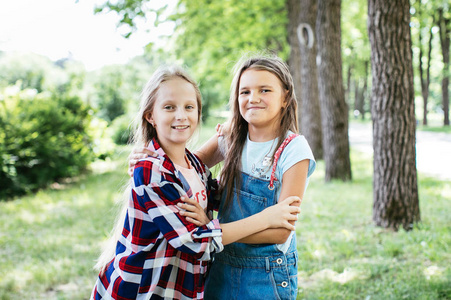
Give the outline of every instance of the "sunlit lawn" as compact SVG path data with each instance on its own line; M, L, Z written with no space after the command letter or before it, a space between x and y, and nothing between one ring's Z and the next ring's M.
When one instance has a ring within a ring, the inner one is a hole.
M411 232L402 231L395 233L372 226L372 166L370 157L352 152L353 179L351 183L333 182L327 184L323 183L324 165L320 162L310 184L302 206L301 218L297 228L299 256L299 299L451 299L451 183L419 176L422 222ZM73 182L39 192L35 195L0 203L0 299L87 299L98 273L91 268L100 251L100 244L106 237L112 225L116 209L113 202L121 196L122 188L126 181L126 158L130 149L124 147L118 151L110 162L94 164L96 170L91 174L83 176ZM201 140L214 131L208 126L201 135Z
M420 202L422 222L410 232L402 231L396 233L373 226L372 221L372 168L371 157L352 152L353 183L332 182L327 184L323 183L324 166L322 161L310 182L307 194L302 205L302 212L297 232L300 263L299 299L451 299L451 183L437 180L419 175Z

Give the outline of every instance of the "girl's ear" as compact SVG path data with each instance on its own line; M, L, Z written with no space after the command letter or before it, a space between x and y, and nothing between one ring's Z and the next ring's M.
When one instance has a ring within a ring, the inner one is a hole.
M288 106L288 101L289 103L288 98L289 91L287 90L285 90L285 95L284 100L282 106L284 109Z
M145 114L145 119L151 124L152 124L153 127L154 125L154 120L152 116L152 114L153 113L149 112Z

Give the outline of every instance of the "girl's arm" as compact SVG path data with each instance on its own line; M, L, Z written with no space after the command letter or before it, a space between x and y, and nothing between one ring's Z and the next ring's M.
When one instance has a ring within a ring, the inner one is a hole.
M222 238L223 246L238 241L243 237L251 235L257 232L270 230L270 228L278 228L278 230L283 228L289 232L295 230L294 224L297 219L297 215L300 211L299 207L300 203L300 198L294 196L287 198L275 205L267 208L261 212L240 220L228 223L220 223L223 235ZM182 196L182 200L186 203L178 203L177 206L184 210L180 211L181 215L186 217L187 221L191 222L199 226L206 224L210 221L201 207L194 199L187 199Z
M309 164L309 160L307 159L299 162L294 165L283 174L283 181L281 193L279 198L279 202L290 196L297 196L302 199L304 194L308 171ZM278 228L274 229L268 229L248 236L237 241L241 243L254 244L261 244L265 243L276 244L282 244L287 240L291 232L291 231L284 228ZM300 201L292 204L300 206ZM295 221L291 221L290 224L295 225Z
M223 234L222 238L224 246L225 245L241 240L245 237L270 228L284 228L289 232L294 231L296 227L292 224L297 220L297 215L300 211L299 204L300 206L300 199L297 197L289 197L283 201L282 201L277 204L267 208L261 212L240 220L229 223L220 224L222 229ZM298 206L294 203L299 203Z
M204 163L210 168L214 166L218 163L224 160L223 154L219 151L218 142L218 136L214 135L198 149L195 153L200 159ZM134 167L140 159L146 158L150 156L155 157L159 156L154 152L144 147L140 148L133 149L129 157L129 165L128 172L129 176L133 176Z
M224 158L218 147L218 135L215 134L197 150L196 149L195 153L200 159L203 163L207 165L208 168L211 168L220 162L224 160Z

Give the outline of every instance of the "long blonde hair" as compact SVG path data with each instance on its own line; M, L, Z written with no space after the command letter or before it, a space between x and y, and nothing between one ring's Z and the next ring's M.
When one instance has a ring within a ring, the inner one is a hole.
M297 110L297 103L292 76L286 63L276 56L264 54L256 54L258 55L243 56L239 62L234 66L234 77L231 86L231 91L229 101L229 105L231 112L231 116L229 120L230 126L229 134L225 137L227 142L228 152L226 156L221 174L220 188L221 192L227 191L224 206L227 212L232 199L234 185L239 186L240 182L241 158L243 148L247 138L248 130L248 123L240 113L238 100L241 75L247 70L267 71L273 74L279 79L283 89L287 92L285 100L286 107L281 109L280 120L280 125L277 132L278 139L278 143L275 149L279 148L288 132L290 130L296 133L298 132Z
M158 138L156 129L146 120L146 115L152 112L157 98L160 85L165 82L175 78L180 78L191 84L195 90L198 107L198 122L200 124L202 108L201 94L198 85L184 69L179 66L171 65L173 66L162 66L155 71L145 86L141 94L139 110L134 120L134 126L136 129L132 139L135 146L147 146L153 138ZM128 207L131 190L131 182L129 181L125 188L125 191L120 200L120 208L119 213L116 217L115 224L109 238L105 244L103 250L94 267L102 274L115 255L115 251L117 243L122 233Z

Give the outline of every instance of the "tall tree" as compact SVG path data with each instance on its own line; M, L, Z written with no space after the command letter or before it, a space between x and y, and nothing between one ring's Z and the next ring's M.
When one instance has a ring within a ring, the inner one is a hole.
M348 120L348 107L345 101L342 74L341 41L341 29L340 25L341 7L341 0L319 0L316 27L318 42L318 76L319 96L321 107L321 112L323 135L324 157L326 168L325 180L330 181L331 179L352 180L349 151Z
M301 94L301 57L298 42L296 30L299 23L299 17L301 9L300 0L286 0L286 8L288 16L287 33L288 44L290 45L290 52L288 60L288 65L293 78L294 83L295 87L295 92L297 97L298 103L299 116L302 117L301 112L302 101ZM299 125L302 131L301 123L299 119Z
M354 116L357 117L360 113L360 115L363 121L365 114L365 99L367 98L368 82L368 69L369 61L368 61L366 62L365 63L365 73L362 77L355 80L355 87ZM360 82L363 81L363 85L364 86L360 87ZM356 112L357 110L358 114Z
M420 220L419 200L418 193L415 148L415 130L416 124L414 108L413 70L411 44L409 0L386 1L382 0L368 0L368 29L371 48L372 78L373 78L372 89L371 108L373 124L374 171L373 186L373 219L376 225L396 230L401 226L407 230L412 228L412 224Z
M448 126L450 125L449 116L449 82L450 74L449 76L450 68L450 31L451 33L450 24L450 19L445 16L443 8L440 8L438 12L438 22L440 33L440 40L442 52L444 68L443 67L442 90L442 106L444 113L444 125Z
M423 35L421 25L421 13L422 15L421 1L419 1L419 10L418 10L420 22L419 34L418 39L419 37L419 56L418 60L419 64L418 66L419 70L421 86L421 90L423 99L423 125L428 125L427 113L428 115L428 100L429 96L430 76L431 61L432 47L432 43L433 35L431 26L427 26L429 36L427 52L427 61L425 70L423 64L423 43L422 45Z
M316 62L317 50L317 45L315 35L315 25L317 13L317 5L316 0L289 0L292 2L296 2L299 8L297 11L297 22L293 32L290 32L294 41L292 47L296 47L299 52L300 58L300 70L301 89L299 95L301 102L299 109L300 115L300 126L302 134L306 137L314 154L315 158L319 159L323 158L323 149L321 116L318 92L318 74ZM292 9L289 9L288 13L291 14Z

